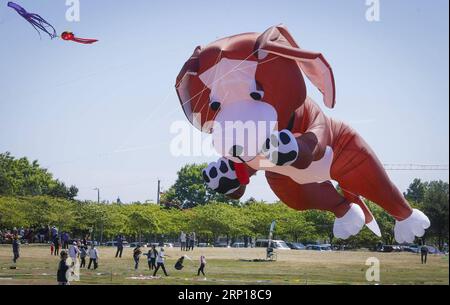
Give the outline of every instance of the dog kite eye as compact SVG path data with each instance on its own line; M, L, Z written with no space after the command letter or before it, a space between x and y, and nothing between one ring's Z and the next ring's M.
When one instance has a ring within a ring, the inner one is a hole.
M221 103L216 101L214 101L210 103L210 106L213 111L218 111L220 109Z
M256 92L251 92L250 94L251 98L258 101L262 99L264 93L262 92L264 91L254 91Z

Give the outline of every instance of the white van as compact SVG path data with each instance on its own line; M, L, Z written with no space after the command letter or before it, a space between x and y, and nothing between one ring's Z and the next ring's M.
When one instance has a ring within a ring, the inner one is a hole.
M287 245L285 241L281 240L272 240L271 247L278 250L291 250L289 246ZM257 241L256 239L255 247L260 247L267 248L268 246L268 240L266 239L258 239Z

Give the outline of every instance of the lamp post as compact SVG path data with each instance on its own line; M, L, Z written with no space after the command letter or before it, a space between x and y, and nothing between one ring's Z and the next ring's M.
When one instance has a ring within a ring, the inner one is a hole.
M99 204L100 202L100 190L101 189L97 188L92 189L97 191L97 200Z

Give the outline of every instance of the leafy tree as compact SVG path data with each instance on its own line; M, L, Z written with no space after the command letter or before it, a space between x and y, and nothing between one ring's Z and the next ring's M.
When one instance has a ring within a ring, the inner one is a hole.
M431 237L435 237L437 239L437 243L440 249L443 249L444 241L448 243L449 235L449 184L440 180L438 181L433 181L428 184L423 199L423 205L424 213L430 218L431 226L427 235Z
M174 203L183 208L191 208L200 205L204 205L212 201L236 204L238 201L230 199L222 194L215 192L207 187L204 182L202 174L203 169L207 167L207 164L189 164L181 168L178 173L178 177L175 183L162 197L162 203Z
M425 194L425 192L427 188L427 183L422 183L421 179L415 178L411 184L409 186L406 192L404 195L407 200L415 202L423 202Z
M8 152L0 154L0 195L34 196L45 195L73 200L77 196L78 190L75 186L67 187L63 182L53 179L52 174L40 167L37 161L30 162L27 158L16 159Z

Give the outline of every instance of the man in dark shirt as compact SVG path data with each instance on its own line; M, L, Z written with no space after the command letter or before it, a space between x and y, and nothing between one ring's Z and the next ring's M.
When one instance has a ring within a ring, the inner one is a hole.
M17 261L17 259L21 256L19 255L20 249L20 242L17 234L16 236L15 234L12 245L13 253L13 259L14 265Z
M118 235L120 236L117 236L116 241L117 249L115 257L120 257L120 258L122 257L123 247L123 239L122 235Z
M421 256L421 260L422 264L426 264L427 262L427 257L429 250L427 246L424 245L426 244L422 244L421 249L420 247Z
M66 262L68 255L66 251L61 251L61 259L59 263L57 274L57 279L58 285L69 285L69 283L67 277L67 273L69 269L69 267Z

